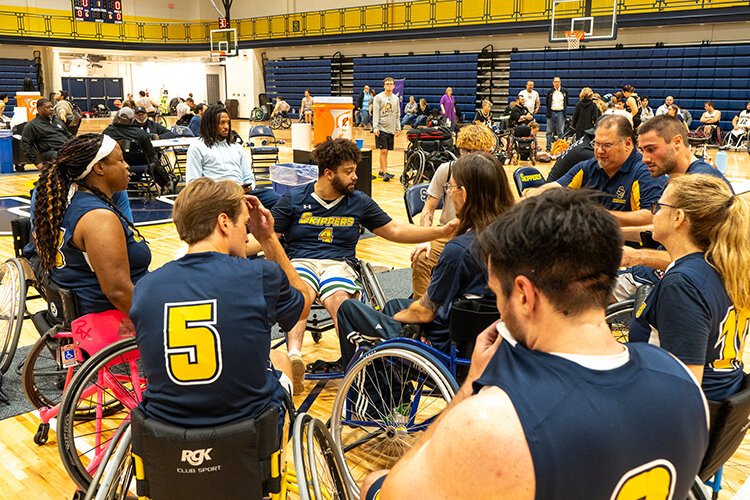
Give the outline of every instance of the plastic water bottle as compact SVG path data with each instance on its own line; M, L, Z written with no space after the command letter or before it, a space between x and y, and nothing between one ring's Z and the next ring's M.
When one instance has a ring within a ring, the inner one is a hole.
M716 157L715 161L716 167L722 174L726 174L727 166L728 156L726 151L719 151L716 153Z

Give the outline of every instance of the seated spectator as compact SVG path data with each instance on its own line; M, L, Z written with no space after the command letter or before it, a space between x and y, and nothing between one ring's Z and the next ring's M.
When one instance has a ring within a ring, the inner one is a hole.
M360 158L360 151L353 142L345 139L324 141L313 150L313 157L318 164L319 176L316 182L297 187L282 196L272 210L276 232L284 236L286 253L303 279L332 317L338 329L336 314L341 303L359 293L358 277L345 260L355 258L361 227L366 228L382 238L399 243L418 243L448 236L455 229L455 221L439 227L421 227L392 220L371 198L355 188L357 178L356 166ZM287 333L287 349L294 371L294 384L296 389L301 389L305 368L301 352L306 323L303 319Z
M645 96L640 96L640 105L638 109L637 122L638 120L639 125L645 123L649 120L654 117L653 109L649 107L649 99Z
M633 115L629 111L625 110L625 99L623 94L617 91L613 96L610 102L610 106L604 115L619 115L627 118L631 125L633 125Z
M174 137L170 130L161 124L150 119L145 108L138 106L135 110L133 123L144 130L148 134L149 138L155 140L162 139L166 139Z
M700 121L705 130L711 137L716 139L718 143L722 141L719 132L718 134L719 123L721 119L721 111L716 110L712 101L707 101L703 104L705 110L700 119Z
M147 416L172 424L187 427L211 427L260 416L270 409L277 408L283 423L285 390L291 394L291 368L285 354L270 349L272 325L278 323L285 329L291 328L298 319L308 315L311 299L305 296L305 286L289 262L273 230L273 218L254 196L245 200L242 188L234 182L202 178L193 182L182 191L175 202L173 216L180 238L190 246L187 255L161 267L139 282L134 292L131 314L136 330L136 338L148 383L141 406ZM211 323L212 341L201 346L207 350L188 363L185 352L174 350L170 341L171 335L184 334L186 322L206 321ZM246 260L245 247L248 229L263 246L266 259ZM258 285L252 293L239 293L250 284Z
M140 106L146 109L147 113L150 115L154 115L159 108L159 105L153 101L150 97L147 96L145 91L141 90L139 93L139 98L136 102L136 107Z
M501 214L513 206L513 196L502 165L493 155L482 152L462 156L453 165L448 190L460 222L451 239L445 246L433 271L426 293L417 301L409 299L394 299L389 301L381 313L358 300L350 299L343 303L338 311L339 333L343 366L347 366L355 351L355 344L372 344L384 339L399 337L404 324L416 323L422 325L422 335L430 345L446 353L450 350L448 324L453 300L469 295L480 296L488 295L487 274L486 264L479 256L477 241L483 230Z
M43 161L50 161L56 158L61 147L67 142L70 135L65 124L55 115L52 102L45 98L40 98L37 102L37 116L24 127L22 135L21 148L29 162L36 164L39 169Z
M491 129L493 129L494 124L492 114L492 102L488 99L483 99L481 108L477 110L474 116L473 123L479 125L483 125Z
M206 105L202 103L196 105L193 109L193 115L189 123L188 127L191 131L195 137L200 135L201 124L201 120L204 112L206 108Z
M70 94L61 90L55 96L54 112L56 116L68 126L72 121L74 117L72 104L70 101Z
M105 134L117 141L129 141L137 145L140 152L132 152L126 156L132 165L149 165L149 171L157 185L161 188L164 193L170 193L174 191L174 182L161 164L154 148L147 134L138 124L134 123L135 112L132 108L123 107L116 114L111 125L104 130Z
M410 96L409 101L404 108L404 115L401 122L403 128L406 124L410 125L415 126L414 124L418 115L417 112L417 108L418 106L415 100L414 96Z
M525 98L520 94L516 99L516 101L510 105L509 120L509 128L515 128L518 126L525 126L529 128L532 135L536 136L540 127L534 120L533 115L528 110L525 105Z
M740 113L733 118L732 123L733 127L732 131L728 134L725 146L723 146L723 150L730 147L738 147L744 137L750 139L750 102L748 102L745 110L740 111Z
M668 108L666 112L667 115L676 119L684 125L686 130L688 130L688 125L685 120L684 115L680 109L676 104L671 104Z
M666 114L670 106L674 105L674 100L673 96L667 96L665 99L664 104L660 106L657 110L655 115L658 116L664 114Z
M622 226L638 226L652 223L651 205L657 201L663 190L663 179L652 178L635 145L633 138L634 133L630 122L625 116L613 115L605 115L599 120L595 133L595 138L591 144L594 150L595 158L578 164L560 179L536 188L529 188L524 193L525 197L533 196L550 189L565 187L573 189L591 189L603 192L607 196L602 196L599 200L618 220Z
M415 120L414 127L418 127L426 124L431 112L429 105L427 103L426 99L420 98L417 110L417 116Z
M593 93L592 89L588 87L584 87L579 94L579 102L576 106L572 118L572 125L576 132L576 139L582 138L585 134L585 130L593 128L600 115L599 110L592 100Z
M193 109L195 105L194 101L192 97L188 97L186 100L182 101L178 104L176 109L177 115L177 120L180 120L184 115L192 113L192 109Z
M302 98L300 109L300 117L301 121L308 123L313 123L313 108L314 100L309 90L305 90L303 100Z
M200 126L200 140L193 143L189 146L187 154L186 177L187 184L201 177L207 177L217 180L230 180L242 186L252 195L257 196L265 207L272 208L280 196L270 188L256 188L256 182L247 156L242 146L228 140L232 135L231 119L226 108L216 105L206 107Z
M687 498L709 442L707 408L698 386L683 365L662 350L648 345L624 345L616 343L604 318L608 296L619 261L621 240L616 222L585 193L551 192L540 198L519 203L476 237L488 268L490 289L495 293L502 320L484 331L477 339L467 379L451 403L409 449L392 470L370 473L362 487L362 498L386 500L410 498L439 498L457 500L501 498L518 500L547 499L646 497L648 491L661 490L664 498ZM597 453L581 452L582 444ZM587 479L576 480L584 470Z
M275 115L279 114L285 117L290 110L291 110L291 106L287 102L283 100L281 95L276 96L276 100L271 116L275 116Z
M127 315L131 306L133 284L146 275L151 259L151 254L147 243L133 224L120 210L113 200L113 195L126 189L129 178L129 169L118 143L107 135L84 134L69 140L61 149L55 161L41 170L35 193L34 216L36 251L40 260L42 279L47 276L58 285L75 291L81 315L116 309Z
M457 211L449 192L451 173L455 161L442 163L437 169L428 186L424 207L419 217L419 226L432 226L434 215L442 199L443 205L440 217L439 224L444 225L456 218ZM412 296L415 300L419 300L427 290L433 270L444 248L450 237L446 237L417 245L411 254L412 266ZM490 131L483 125L474 124L462 127L458 132L455 144L461 156L477 152L492 153L495 143L495 139Z
M645 341L651 339L686 364L701 384L707 398L717 402L740 390L743 378L742 350L748 335L747 321L750 314L750 291L748 287L747 270L750 265L750 203L746 198L732 194L726 183L714 177L698 174L671 179L660 199L654 206L654 238L663 244L669 253L672 264L646 300L645 306L631 325L630 341Z

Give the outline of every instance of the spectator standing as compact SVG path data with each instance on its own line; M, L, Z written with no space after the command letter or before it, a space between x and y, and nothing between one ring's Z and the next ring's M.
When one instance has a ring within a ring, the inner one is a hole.
M667 96L665 99L664 104L658 107L656 112L655 115L658 116L663 114L667 114L668 108L674 104L674 100L673 96Z
M370 90L369 85L364 85L363 91L358 94L355 102L354 115L355 124L365 126L365 116L369 117L369 106L370 96L369 92Z
M546 99L546 116L547 120L546 141L546 150L549 152L554 141L564 134L566 115L566 111L568 104L568 93L566 89L562 87L560 76L554 76L552 84L552 88L547 92Z
M37 91L37 90L33 81L30 77L26 77L23 81L22 86L22 91L27 92L32 92Z
M409 101L405 106L404 111L404 115L401 124L402 128L408 124L413 126L416 121L418 104L415 100L414 96L410 96Z
M527 81L525 89L518 93L524 97L526 107L533 116L538 113L540 105L540 97L537 91L534 90L534 81L529 80L531 81Z
M149 97L147 96L145 91L141 90L139 93L139 98L136 102L136 106L140 106L146 109L147 113L151 114L155 113L159 106Z
M581 139L585 134L585 130L593 128L601 113L592 99L593 93L592 89L588 87L584 87L579 94L579 102L576 106L572 118L572 125L576 132L576 140Z
M40 98L37 102L37 116L25 125L22 135L21 148L29 161L40 167L42 162L55 160L59 151L69 138L69 133L64 123L55 115L52 102L45 98Z
M456 108L455 99L453 95L453 90L451 87L447 87L445 92L440 101L440 112L446 119L449 123L449 127L453 130L455 126L456 116Z
M431 111L426 99L420 98L417 110L417 117L414 126L417 127L426 124Z
M624 98L624 109L629 112L630 112L632 117L636 116L638 112L638 105L635 96L635 88L631 85L627 84L622 86L621 91Z
M388 77L384 79L384 91L375 96L373 100L373 130L376 137L376 147L380 152L380 165L378 177L387 183L394 176L387 172L388 151L393 150L395 137L399 134L401 129L400 114L400 106L399 97L392 93L395 85L393 77Z
M305 123L313 123L313 108L314 100L308 88L304 92L304 96L301 101L300 112L300 116L304 119Z
M206 107L206 105L202 103L199 104L194 107L194 114L189 124L189 128L195 137L200 136L201 122L202 117Z

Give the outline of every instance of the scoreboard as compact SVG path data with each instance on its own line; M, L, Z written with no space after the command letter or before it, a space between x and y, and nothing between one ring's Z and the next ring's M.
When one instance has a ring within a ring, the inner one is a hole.
M110 23L114 23L118 24L122 23L122 0L73 0L73 10L75 21L86 21Z

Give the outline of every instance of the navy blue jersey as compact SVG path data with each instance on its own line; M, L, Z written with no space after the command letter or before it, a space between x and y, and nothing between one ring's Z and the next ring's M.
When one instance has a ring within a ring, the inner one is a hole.
M702 386L707 399L719 401L740 390L743 377L742 355L750 326L750 310L739 310L734 307L727 293L719 273L705 259L703 254L698 252L687 255L675 261L655 287L640 310L636 314L636 319L630 327L636 338L648 338L652 326L660 346L673 354L686 365L704 365Z
M723 180L729 187L733 194L734 192L733 188L731 184L721 172L716 168L706 162L702 159L697 159L691 163L686 171L686 174L704 174L716 177Z
M314 192L315 182L292 189L281 197L272 210L276 232L284 235L286 253L290 259L298 258L343 260L355 257L356 247L360 234L360 225L372 231L389 223L392 219L367 195L359 191L355 191L351 194L342 196L332 201L321 200Z
M272 325L278 322L287 332L299 319L304 303L301 293L292 287L277 264L264 260L248 260L213 252L187 254L181 259L166 264L140 281L135 288L130 316L135 325L137 342L148 381L142 406L148 416L170 423L187 427L215 426L242 419L257 417L270 408L281 407L284 397L284 391L270 363L269 356Z
M591 369L561 356L530 350L506 337L473 387L475 393L485 386L496 386L506 392L518 415L533 460L537 499L573 499L646 498L685 499L697 473L708 444L708 423L707 410L699 389L686 368L661 349L645 344L628 345L629 359L615 368L600 370Z
M77 191L68 206L62 220L59 238L59 245L55 265L50 277L57 285L74 291L79 304L80 315L116 309L103 293L95 273L88 261L88 256L73 244L73 236L79 220L90 211L102 209L114 212L108 205L97 196L89 192ZM151 253L147 243L129 228L126 222L119 217L125 234L131 281L135 284L148 273L148 267L151 261Z
M450 240L445 246L433 271L426 294L432 303L439 305L436 316L426 327L431 343L437 348L447 352L450 344L448 328L451 304L455 299L468 295L478 295L483 296L489 294L487 272L485 262L479 255L478 246L476 242L476 235L472 230Z
M657 202L663 192L665 181L663 177L656 178L651 177L646 166L642 161L642 155L634 148L629 157L611 178L607 174L599 165L595 157L577 164L566 174L556 181L561 185L574 189L586 188L604 192L608 195L601 198L602 205L609 210L618 211L633 211L650 208L653 203Z

